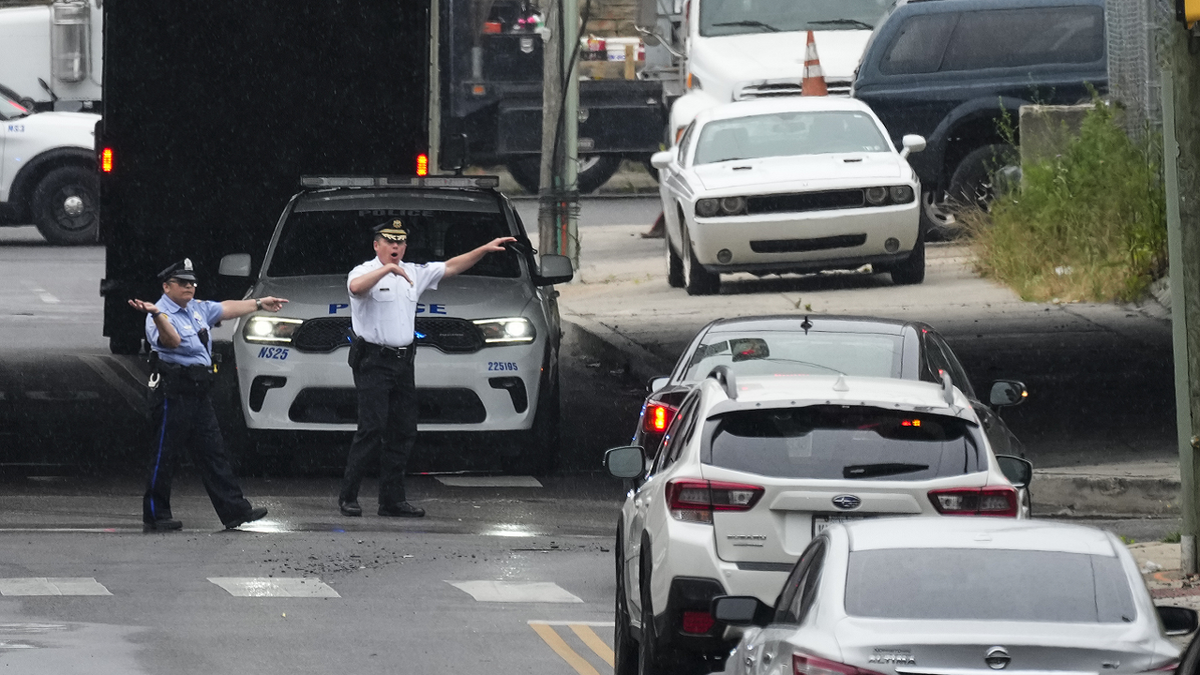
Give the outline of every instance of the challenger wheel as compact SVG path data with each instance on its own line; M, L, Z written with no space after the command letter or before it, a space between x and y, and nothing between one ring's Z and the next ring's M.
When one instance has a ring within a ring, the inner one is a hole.
M685 287L689 295L712 295L718 293L720 285L719 274L707 271L698 261L692 248L686 227L681 225L682 239L682 270Z

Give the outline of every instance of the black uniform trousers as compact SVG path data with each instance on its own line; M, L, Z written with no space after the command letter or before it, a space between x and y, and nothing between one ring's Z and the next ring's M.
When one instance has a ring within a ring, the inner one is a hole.
M402 357L394 353L370 344L353 372L357 396L358 424L349 453L339 498L343 502L357 500L360 483L377 455L380 462L379 504L390 506L406 501L404 477L408 458L417 438L418 410L413 361L413 346L409 346Z
M152 395L153 446L149 478L143 501L143 520L147 523L172 518L170 500L172 479L184 449L191 450L193 461L200 470L203 484L222 523L227 523L243 515L252 508L236 482L227 456L210 395L207 391L164 395L160 390Z

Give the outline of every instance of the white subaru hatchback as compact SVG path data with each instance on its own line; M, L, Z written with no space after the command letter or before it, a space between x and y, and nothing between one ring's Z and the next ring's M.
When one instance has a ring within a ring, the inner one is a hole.
M352 268L373 257L371 228L387 218L402 217L410 231L405 260L418 264L448 259L502 236L517 238L505 252L489 254L467 272L446 280L422 295L415 322L416 366L420 432L489 433L487 448L508 471L540 473L552 467L557 452L559 417L558 353L561 331L554 284L571 280L571 262L563 256L541 256L540 264L518 215L496 187L496 177L304 177L301 192L294 196L283 212L248 297L277 296L290 300L280 313L257 312L240 319L234 337L239 396L247 428L257 437L280 432L353 432L356 427L356 394L346 356L353 336L346 276ZM222 275L249 276L251 259L244 253L222 259Z
M718 595L747 595L772 604L797 558L812 539L833 523L885 515L985 515L1015 518L1019 513L1017 491L1004 476L969 401L945 378L943 384L841 375L763 376L736 378L728 367L720 366L684 399L654 458L647 458L639 445L612 449L604 457L611 474L635 480L621 509L617 531L615 652L617 674L720 665L732 646L709 612L710 601Z

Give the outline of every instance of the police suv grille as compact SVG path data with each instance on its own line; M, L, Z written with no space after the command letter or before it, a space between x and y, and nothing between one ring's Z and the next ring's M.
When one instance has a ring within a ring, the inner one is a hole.
M418 317L416 321L417 341L418 346L431 346L448 353L468 353L477 351L485 346L483 336L477 325L462 319L446 318Z
M295 349L304 352L330 352L342 346L348 346L353 338L350 318L342 317L310 319L303 323L293 336L292 344Z
M429 346L448 353L469 353L477 351L484 346L483 334L472 322L461 319L417 317L415 325L418 336L416 341L419 346ZM347 317L309 319L303 323L293 337L293 347L299 351L325 353L330 352L340 347L349 345L354 336L351 326L351 319Z
M479 424L487 419L487 411L482 401L474 391L464 388L418 387L418 424ZM289 410L289 419L293 422L319 424L355 424L357 420L357 391L352 388L313 387L304 389L298 393Z
M750 215L767 213L798 212L859 208L865 206L863 189L848 189L818 192L753 196L747 198L747 210Z

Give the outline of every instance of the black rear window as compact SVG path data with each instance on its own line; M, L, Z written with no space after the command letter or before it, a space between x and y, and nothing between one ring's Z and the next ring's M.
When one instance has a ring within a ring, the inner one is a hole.
M706 464L763 475L797 478L872 480L924 480L979 471L978 449L981 445L976 427L957 418L858 406L824 405L803 407L744 410L722 414L707 421L706 432L709 445Z
M470 202L464 203L475 210L446 210L414 208L409 203L397 208L389 208L375 200L365 201L328 202L329 210L312 210L313 206L305 206L291 213L284 225L268 269L268 277L347 274L356 266L374 257L372 228L391 217L400 218L408 227L408 245L403 260L415 263L443 261L475 248L497 237L511 236L504 215L495 207L489 212ZM489 254L464 274L476 276L517 277L521 274L517 251L510 249L502 253Z
M916 549L856 550L849 555L845 601L847 613L854 616L891 619L926 619L1108 623L1134 622L1137 614L1131 591L1120 561L1116 557L1047 551L976 549Z

